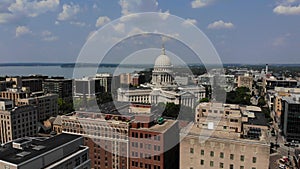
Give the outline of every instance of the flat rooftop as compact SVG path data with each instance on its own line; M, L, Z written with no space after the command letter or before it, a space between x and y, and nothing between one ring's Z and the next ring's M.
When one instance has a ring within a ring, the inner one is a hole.
M137 129L133 128L131 129L138 130L149 131L163 133L165 132L170 128L178 122L175 120L171 120L167 119L169 120L165 120L163 124L156 124L152 126L149 128L139 128Z
M181 130L180 133L181 137L191 136L193 137L197 137L200 139L201 139L205 140L209 138L212 139L216 139L232 141L248 142L253 143L266 143L266 140L259 140L245 139L241 138L241 134L240 133L227 131L214 129L211 130L206 128L201 127L197 127L196 123L191 125Z
M13 148L12 144L14 144L12 142L8 143L4 146L0 148L0 161L3 161L15 164L19 164L29 160L51 150L67 143L76 139L80 138L82 136L67 134L64 133L59 135L45 139L31 138L27 138L32 140L31 145L27 148L22 149L24 150Z
M268 121L265 116L264 113L260 112L254 112L255 117L253 118L249 117L248 120L247 124L255 125L264 126L268 126Z

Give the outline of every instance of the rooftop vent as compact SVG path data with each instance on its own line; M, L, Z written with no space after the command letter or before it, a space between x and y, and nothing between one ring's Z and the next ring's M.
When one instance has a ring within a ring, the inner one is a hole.
M24 157L30 154L30 152L23 151L23 152L16 154L16 156L20 157Z
M39 151L40 150L44 149L45 147L46 146L37 145L39 146L35 146L31 149Z
M13 142L13 148L17 149L22 150L25 148L29 147L31 144L32 140L29 138L22 138L18 139L14 141Z

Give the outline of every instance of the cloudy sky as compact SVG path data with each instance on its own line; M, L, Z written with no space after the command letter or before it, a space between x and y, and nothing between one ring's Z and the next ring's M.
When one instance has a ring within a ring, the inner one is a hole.
M223 63L249 63L253 64L276 63L300 63L300 0L277 0L273 1L251 0L159 0L88 0L81 1L68 0L0 0L0 63L21 62L75 62L82 47L91 34L108 23L123 16L137 12L158 12L175 15L185 19L188 22L194 24L207 35L212 42L218 52ZM118 29L122 29L122 25L119 25Z

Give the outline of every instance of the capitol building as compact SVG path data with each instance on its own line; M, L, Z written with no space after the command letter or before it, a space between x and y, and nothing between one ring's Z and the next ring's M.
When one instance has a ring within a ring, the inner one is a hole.
M205 97L205 89L203 86L193 85L178 85L174 79L175 73L173 70L173 66L170 59L165 53L165 49L163 46L161 55L158 56L155 61L154 68L152 72L152 78L151 83L146 84L133 88L119 88L117 91L117 100L123 102L139 103L156 104L161 102L166 103L173 103L182 105L190 107L194 107L196 103L201 99Z

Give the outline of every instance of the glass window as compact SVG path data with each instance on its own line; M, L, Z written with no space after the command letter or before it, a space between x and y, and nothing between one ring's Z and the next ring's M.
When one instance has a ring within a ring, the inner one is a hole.
M201 150L201 155L204 155L204 150Z
M192 148L190 148L190 153L193 154L194 153L194 149Z
M230 154L230 160L234 160L234 154Z
M244 157L245 159L244 155L241 155L240 157L240 161L244 161Z
M224 153L222 152L220 152L220 158L224 158Z
M220 163L219 166L220 168L224 168L224 164L222 163Z
M214 162L212 161L210 161L210 166L213 167L214 166Z
M201 159L200 161L200 165L204 165L204 160Z
M256 157L253 157L252 160L253 163L256 163L257 159Z
M210 153L211 158L212 157L214 156L214 152L212 150Z

